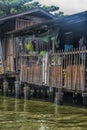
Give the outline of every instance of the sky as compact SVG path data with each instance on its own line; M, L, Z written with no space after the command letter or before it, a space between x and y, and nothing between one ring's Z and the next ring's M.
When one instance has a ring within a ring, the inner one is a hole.
M62 11L66 14L68 15L80 12L85 11L87 10L87 0L33 0L35 1L39 1L39 3L47 5L55 5L59 7L60 7L60 11Z

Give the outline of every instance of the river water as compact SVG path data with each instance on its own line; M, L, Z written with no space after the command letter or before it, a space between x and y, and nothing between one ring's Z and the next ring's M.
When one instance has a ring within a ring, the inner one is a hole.
M0 130L87 130L87 108L83 107L65 105L61 106L55 105L55 104L42 101L36 101L20 99L1 97L0 98Z

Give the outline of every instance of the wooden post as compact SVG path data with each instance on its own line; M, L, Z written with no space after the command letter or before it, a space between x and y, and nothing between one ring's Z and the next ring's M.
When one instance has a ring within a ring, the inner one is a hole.
M87 93L85 91L83 94L82 92L83 104L83 105L87 106Z
M5 80L4 79L3 86L3 94L4 96L8 96L8 82Z
M52 42L52 52L55 53L55 41L54 37L51 38Z

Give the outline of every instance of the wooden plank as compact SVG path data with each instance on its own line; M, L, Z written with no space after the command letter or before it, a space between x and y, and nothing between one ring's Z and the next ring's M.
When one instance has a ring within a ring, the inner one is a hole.
M77 75L77 65L73 65L72 68L72 90L75 90L76 89L76 85Z
M76 90L80 90L80 65L77 65L77 73L76 86Z
M0 55L0 74L3 74L4 72L4 68L2 58Z
M13 50L14 44L13 45L14 41L13 43L14 39L15 38L11 37L6 40L6 44L8 44L6 58L6 71L10 71L13 72L14 70L14 59L13 61L14 55L14 48Z
M64 82L64 87L67 89L71 89L72 85L72 66L70 65L66 67L65 77Z
M85 68L82 64L80 67L80 90L84 91L85 87Z
M58 66L51 66L50 69L51 73L50 71L50 85L53 87L61 87L62 86L61 83L62 77L61 79L62 75L62 66L60 65L56 65Z
M50 73L51 75L50 70L50 65L51 64L47 65L47 77L46 75L47 79L47 85L50 86Z
M41 70L40 65L36 65L36 82L39 83L40 83L40 77L42 77L41 72Z

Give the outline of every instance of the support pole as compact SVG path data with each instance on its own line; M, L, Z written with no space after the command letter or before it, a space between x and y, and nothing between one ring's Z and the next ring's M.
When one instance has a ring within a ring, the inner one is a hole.
M52 42L52 52L55 53L55 38L53 37L51 38Z
M41 89L39 89L39 100L41 97Z
M20 82L19 81L15 81L15 96L16 98L20 98L21 96L21 89Z
M50 87L49 90L49 101L52 102L54 101L53 96L53 87Z
M24 88L24 99L28 100L29 98L30 100L30 87L27 85L25 85Z
M58 105L62 105L63 103L63 94L62 90L57 90L59 91L55 93L55 103Z
M83 105L87 106L87 93L83 92L85 93L82 93L83 103Z
M47 89L45 87L45 100L47 97Z
M8 82L5 80L4 79L3 86L3 94L4 96L8 96Z

